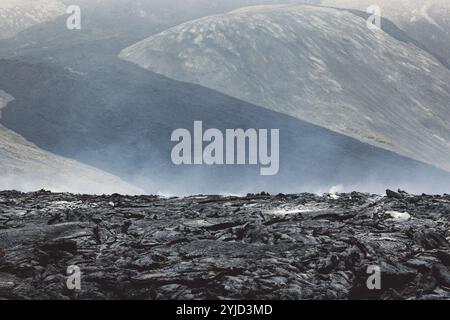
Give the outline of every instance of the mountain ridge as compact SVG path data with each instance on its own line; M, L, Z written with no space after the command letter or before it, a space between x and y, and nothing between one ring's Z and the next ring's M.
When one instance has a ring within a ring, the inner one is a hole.
M320 5L330 6L340 8L361 10L365 12L368 7L376 5L381 9L381 16L393 22L413 38L418 41L430 52L437 56L443 61L447 68L450 68L450 2L446 0L409 0L407 1L399 0L322 0Z
M122 51L120 57L144 68L180 81L196 83L246 101L308 121L372 144L439 167L450 171L450 130L446 106L450 100L450 73L434 57L410 43L401 41L383 32L374 32L367 29L365 20L351 13L337 9L302 5L252 7L191 21L150 37Z
M27 29L33 26L52 20L52 19L65 13L65 7L62 1L56 0L2 0L0 4L0 40L10 38Z

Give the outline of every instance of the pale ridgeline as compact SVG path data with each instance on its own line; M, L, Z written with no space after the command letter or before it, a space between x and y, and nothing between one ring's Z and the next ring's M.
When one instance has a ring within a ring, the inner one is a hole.
M0 190L10 190L31 191L38 190L43 188L57 192L66 192L96 194L123 193L124 194L140 194L141 190L111 175L89 166L83 165L75 161L56 156L40 149L17 134L1 125L0 126ZM0 89L0 110L8 104L14 98Z
M391 24L387 32L369 30L363 17L345 10L310 6L282 5L243 8L226 14L207 17L185 23L148 38L122 51L120 57L149 70L177 80L199 84L245 101L310 122L368 143L435 166L450 171L450 115L447 108L450 97L450 70L446 68L430 53L416 46L412 38Z
M321 0L188 0L87 0L0 0L0 40L12 38L18 35L24 30L42 27L44 23L57 21L64 30L65 25L63 17L68 17L73 11L68 9L74 5L79 6L82 14L83 29L96 29L96 35L101 38L105 33L111 35L123 34L128 37L136 36L139 38L141 34L148 37L148 32L154 27L163 30L174 25L207 15L227 12L234 9L250 5L280 3L317 3Z
M371 6L378 6L381 11L381 16L392 21L403 30L407 32L410 36L424 45L426 49L434 54L448 66L450 66L450 1L446 0L323 0L321 4L327 6L365 11Z
M51 20L65 13L66 6L59 0L0 0L0 39L4 39L9 38L26 29L31 27Z

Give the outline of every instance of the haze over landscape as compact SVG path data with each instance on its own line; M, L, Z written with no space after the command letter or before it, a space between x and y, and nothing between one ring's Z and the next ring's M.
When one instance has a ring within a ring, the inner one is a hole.
M1 172L0 189L19 189L25 191L34 191L39 189L45 187L55 191L68 191L76 193L93 193L100 192L111 193L115 192L122 193L137 193L142 192L137 188L132 186L111 175L89 166L80 164L75 161L62 158L40 149L14 132L0 125L0 166ZM14 98L0 90L0 117L1 115L1 109Z
M72 0L8 0L0 2L0 189L34 190L42 188L80 193L159 193L170 195L205 193L239 194L263 191L274 193L348 191L383 193L386 188L400 188L417 193L449 193L450 179L450 20L449 2L445 0L385 1L329 0L317 1L235 0L135 0ZM201 120L207 128L228 129L280 129L280 170L277 176L263 177L256 166L175 166L171 160L171 133L178 128L192 129L195 120ZM367 8L375 3L382 9L382 31L367 28ZM81 30L67 30L68 5L79 5L81 9Z

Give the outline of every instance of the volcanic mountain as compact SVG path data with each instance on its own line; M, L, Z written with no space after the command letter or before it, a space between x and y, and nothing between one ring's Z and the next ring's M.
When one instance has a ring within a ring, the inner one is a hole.
M3 111L2 123L45 150L89 164L120 177L150 193L162 192L166 194L211 193L243 193L264 190L271 192L287 192L295 190L328 191L336 185L345 190L359 190L381 192L387 187L396 188L401 187L418 192L445 192L450 182L450 174L424 164L375 147L287 115L256 106L197 85L175 81L147 71L130 63L118 59L110 62L109 68L94 68L85 74L42 63L32 64L16 60L0 60L0 86L16 98ZM192 131L195 120L202 120L205 129L216 128L223 132L227 129L280 129L280 170L277 176L261 177L257 166L175 166L171 160L171 151L175 144L169 140L173 131L180 128Z
M47 152L78 161L111 173L143 189L148 193L183 194L204 193L287 192L307 191L320 192L339 189L382 192L387 188L405 188L413 192L446 192L450 183L449 174L431 166L410 159L274 110L262 107L199 85L174 80L147 70L117 57L122 49L149 35L156 34L177 24L209 14L219 14L242 5L261 3L253 0L208 1L198 0L182 2L171 0L162 5L156 0L136 1L101 0L96 1L73 0L82 7L82 30L66 30L64 16L27 29L13 38L0 44L1 54L9 59L0 60L0 87L16 98L3 109L2 124ZM175 166L169 157L174 144L169 140L173 131L180 128L192 130L194 121L202 120L205 128L230 129L280 129L280 173L273 177L261 177L257 166ZM392 26L396 39L403 35L414 46L415 42ZM352 14L348 22L366 23L362 18ZM355 84L357 102L360 83L356 75L351 82ZM329 17L344 11L328 9L314 9L331 11ZM418 135L412 135L404 144L414 143ZM324 52L328 52L328 43L324 43ZM245 47L247 39L238 45ZM326 81L324 74L318 81ZM342 37L338 31L334 36ZM269 0L263 3L277 3ZM196 9L188 9L193 4Z
M390 31L373 31L368 29L364 18L348 11L324 7L282 5L243 8L226 14L210 16L180 25L148 38L122 51L120 57L144 68L177 80L199 84L251 103L307 121L355 138L362 141L445 169L450 171L450 114L448 110L450 99L450 72L431 54L417 46L416 41L390 23Z

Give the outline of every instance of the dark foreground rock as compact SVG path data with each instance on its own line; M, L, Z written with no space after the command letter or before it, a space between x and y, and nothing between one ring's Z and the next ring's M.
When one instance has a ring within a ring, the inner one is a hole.
M7 299L291 299L450 299L450 196L415 196L400 192L388 192L386 197L358 193L320 196L309 194L271 196L267 194L238 197L202 196L183 198L162 198L154 196L96 196L57 194L42 191L37 193L0 192L0 298ZM67 286L67 271L69 266L78 266L81 272L81 290L70 290ZM367 281L372 274L366 272L375 266L381 271L380 289L368 290Z

